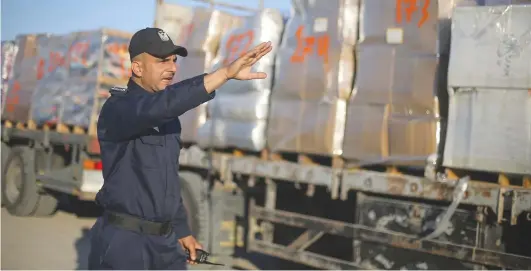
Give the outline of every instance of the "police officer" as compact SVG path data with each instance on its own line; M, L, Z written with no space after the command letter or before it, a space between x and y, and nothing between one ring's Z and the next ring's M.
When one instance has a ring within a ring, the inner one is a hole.
M249 80L267 78L265 73L251 71L251 66L271 50L271 42L260 44L230 64L211 73L199 75L171 85L176 69L176 56L186 57L188 53L184 47L175 45L163 30L156 28L145 28L132 35L129 47L132 75L126 88L111 88L111 95L102 107L98 123L98 132L103 168L104 185L95 198L104 211L91 229L91 249L89 257L89 269L186 269L186 248L190 251L192 261L196 257L195 248L203 248L192 235L187 222L187 214L182 202L179 175L179 159L181 126L178 117L187 111L214 98L216 90L230 79Z

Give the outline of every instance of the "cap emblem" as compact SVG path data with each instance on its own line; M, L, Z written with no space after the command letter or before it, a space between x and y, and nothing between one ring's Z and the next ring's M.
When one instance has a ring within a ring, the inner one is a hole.
M168 35L163 30L159 30L161 31L158 31L158 34L162 41L168 41L169 39Z

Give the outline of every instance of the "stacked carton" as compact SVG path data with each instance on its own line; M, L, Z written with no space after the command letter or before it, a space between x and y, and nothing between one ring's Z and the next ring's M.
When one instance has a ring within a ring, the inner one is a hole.
M209 117L198 133L198 144L204 147L208 146L217 147L234 147L254 151L262 150L265 146L265 136L267 120L269 109L269 97L271 92L274 61L276 55L277 45L280 41L283 25L282 17L279 11L272 9L265 9L256 14L247 18L241 27L234 28L223 37L218 55L214 61L213 70L229 64L249 50L261 43L270 40L274 49L253 66L252 71L265 72L271 76L263 80L243 81L232 80L223 85L217 92L214 100L208 103L207 109Z
M13 72L14 60L18 50L15 41L4 41L1 45L1 87L1 113L4 108L6 95L9 81L12 77Z
M379 0L363 0L361 6L360 38L358 43L356 78L354 90L349 102L344 144L344 157L350 160L356 160L363 164L376 164L388 162L405 165L424 165L427 157L436 152L436 131L438 114L437 101L435 95L437 84L436 71L438 62L437 51L437 16L428 16L437 13L437 1L417 1L419 6L412 6L417 10L411 14L406 14L409 9L405 1L401 7L395 1ZM406 20L411 15L411 21Z
M46 123L61 123L67 125L80 126L85 128L90 126L95 118L94 114L98 113L98 107L106 97L103 93L112 86L119 85L125 85L130 74L130 64L128 50L127 50L131 34L105 29L91 31L77 32L59 36L53 36L40 38L37 43L38 55L38 81L32 99L31 113L30 118L38 125Z
M341 154L347 101L351 91L354 72L354 47L357 35L358 9L358 0L313 1L299 0L293 2L292 17L288 20L276 61L275 84L271 97L271 106L267 136L268 146L272 151L293 152L322 155L332 155Z
M39 38L44 38L48 35L21 35L16 38L15 45L17 48L17 52L15 56L14 65L11 77L8 82L8 86L5 99L5 103L3 107L2 118L7 120L24 123L28 121L31 103L31 98L38 81L37 76L37 53L36 43Z
M530 43L531 5L513 5L515 6L461 7L456 9L453 16L451 53L448 79L450 102L448 128L444 157L444 165L448 167L486 171L525 174L531 173L531 94L531 51Z
M188 57L178 58L178 70L174 78L175 82L184 80L191 77L210 71L212 66L213 61L220 46L220 42L223 35L236 26L240 21L238 17L215 10L200 8L196 8L193 12L192 20L186 33L181 33L185 38L178 38L185 41L182 45L186 47L188 51ZM188 111L179 117L182 129L181 138L183 142L196 142L198 137L198 130L206 121L206 102L193 109Z
M35 35L21 36L17 38L18 51L15 60L13 75L10 81L3 115L4 119L38 125L49 123L62 124L94 129L99 107L107 97L107 90L111 87L117 85L125 85L130 74L129 57L127 49L131 34L105 29L91 31L79 32L62 35Z

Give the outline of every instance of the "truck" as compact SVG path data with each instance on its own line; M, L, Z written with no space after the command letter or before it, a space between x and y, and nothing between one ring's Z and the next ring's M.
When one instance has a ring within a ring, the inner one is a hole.
M366 164L355 162L340 154L280 151L269 147L253 149L184 140L179 159L183 201L188 213L188 221L194 235L210 254L211 261L222 263L231 268L248 269L479 269L531 269L531 182L529 166L521 173L454 167L442 162L441 155L450 156L452 130L461 130L452 125L451 116L456 114L455 105L450 105L447 123L440 118L436 122L445 124L436 130L441 138L435 149L437 153L428 157L418 166L403 166L392 161ZM11 214L19 216L51 216L56 211L59 195L67 194L83 201L93 201L103 182L96 131L97 112L107 95L99 91L89 116L89 129L60 123L40 125L33 121L21 122L2 118L2 204ZM185 13L183 6L158 0L155 25L166 30L174 41L190 34L195 12ZM219 2L210 2L209 13L218 7L253 13L264 11L263 3L255 10ZM128 75L112 76L98 74L97 80L104 86L123 85ZM293 1L294 10L304 10L309 1ZM122 44L126 43L127 34L110 31L123 38ZM199 266L190 268L215 269L224 267ZM396 38L397 27L386 33ZM476 7L463 7L463 11L472 12ZM230 35L225 35L220 40L228 43ZM176 23L175 17L190 21ZM171 17L172 12L186 15ZM497 6L508 10L513 6Z

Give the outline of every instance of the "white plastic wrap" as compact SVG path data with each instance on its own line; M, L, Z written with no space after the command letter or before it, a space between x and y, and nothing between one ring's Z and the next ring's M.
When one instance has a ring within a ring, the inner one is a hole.
M505 89L463 88L450 95L450 111L444 158L444 165L448 167L497 172L521 174L531 174L531 94L527 89L515 90Z
M438 106L436 95L439 86L437 74L439 59L437 53L437 16L438 6L437 1L416 1L416 10L408 22L407 17L408 4L413 2L402 1L402 10L398 10L396 1L378 0L363 0L361 5L360 24L360 43L357 47L356 78L352 94L348 102L343 149L343 155L346 159L363 164L384 164L423 166L429 156L435 153L438 141L436 136L438 117ZM423 9L429 16L423 18ZM401 14L401 21L396 15Z
M470 7L461 7L454 10L452 40L448 79L449 86L464 87L511 88L531 88L531 5L516 5L512 6Z
M293 2L292 16L288 20L276 61L274 90L271 95L271 112L269 118L267 136L268 146L272 151L285 152L296 152L321 155L340 155L342 151L342 144L344 133L346 99L350 96L354 74L354 47L356 42L359 7L357 0L341 1L343 0L325 1L297 0Z
M266 116L268 116L269 96L271 92L274 60L283 28L283 22L281 14L278 10L266 9L255 15L248 17L242 26L231 30L222 38L219 52L211 69L214 70L233 61L249 50L262 42L272 41L273 50L254 65L251 71L260 71L269 74L268 78L261 80L243 81L231 80L218 89L214 101L208 103L209 118L199 130L198 139L199 146L234 147L256 151L265 148Z
M106 29L100 29L92 31L78 32L58 36L40 37L37 44L38 56L37 77L38 81L31 99L31 110L30 118L38 125L46 123L60 123L88 128L91 122L96 120L95 111L96 102L100 91L110 86L101 86L104 81L113 80L112 86L118 84L123 85L129 77L130 63L127 48L130 38L130 34Z
M238 17L214 10L203 8L195 8L193 14L193 19L189 26L187 33L181 33L185 36L179 39L184 43L182 45L187 48L189 56L178 58L178 69L174 79L175 83L201 74L210 71L213 60L218 50L222 36L228 32L234 25L238 23ZM206 104L202 104L197 107L186 112L179 117L182 129L181 138L182 142L195 142L198 137L198 129L206 122Z
M1 112L3 112L9 83L9 80L11 80L13 75L13 70L15 59L18 49L16 42L12 41L6 41L1 43Z
M37 75L38 77L37 66L38 68L36 41L38 37L42 37L47 35L20 35L15 40L17 51L14 61L11 77L8 82L7 92L5 95L5 102L3 106L2 119L24 123L28 122L29 118L31 103L31 98L38 80Z
M187 38L193 19L193 8L179 5L171 3L163 2L161 5L157 4L156 11L155 26L164 30L169 36L175 44L184 44Z

